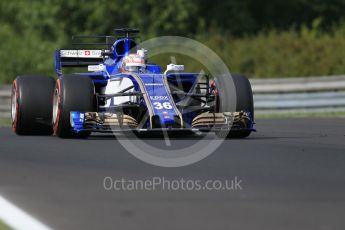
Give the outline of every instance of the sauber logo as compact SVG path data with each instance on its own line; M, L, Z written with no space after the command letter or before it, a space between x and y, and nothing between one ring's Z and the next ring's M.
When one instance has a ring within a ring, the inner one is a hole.
M150 96L150 99L153 100L168 100L168 96Z

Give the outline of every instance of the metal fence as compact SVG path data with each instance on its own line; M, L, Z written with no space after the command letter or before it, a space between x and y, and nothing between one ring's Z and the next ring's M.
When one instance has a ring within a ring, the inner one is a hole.
M334 112L345 112L345 75L339 76L310 77L306 78L291 78L269 79L255 79L251 80L252 87L254 95L254 104L256 113L266 114L279 113L311 113ZM10 117L10 98L11 86L5 85L0 87L0 117Z
M345 112L345 75L340 76L329 76L319 77L297 78L265 79L253 79L251 82L254 94L254 98L255 108L257 113L265 113L269 114L274 113L311 113L334 112Z
M0 85L0 118L9 118L10 116L10 107L11 101L10 97L11 93L11 86L7 85Z

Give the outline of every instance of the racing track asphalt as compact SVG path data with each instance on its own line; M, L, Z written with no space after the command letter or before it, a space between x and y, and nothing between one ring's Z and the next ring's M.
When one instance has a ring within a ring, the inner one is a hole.
M278 230L285 229L318 230L345 229L345 119L337 118L294 119L258 120L256 127L258 131L247 139L239 140L226 140L214 154L193 165L177 168L163 168L149 165L137 159L130 154L112 137L93 137L88 140L64 140L53 137L34 137L14 135L9 128L0 128L0 194L54 229L122 229L146 229L150 230L159 229L199 229L251 229ZM103 180L105 176L130 179L150 179L154 177L164 177L168 179L198 179L203 180L214 179L223 180L237 177L242 180L242 190L231 191L106 191L103 187ZM190 144L196 140L192 138L171 140L173 145ZM148 142L159 143L165 141L158 139L149 139Z

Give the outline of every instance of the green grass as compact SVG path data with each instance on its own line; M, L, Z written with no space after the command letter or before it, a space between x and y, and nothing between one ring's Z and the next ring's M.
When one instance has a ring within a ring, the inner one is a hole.
M10 228L2 222L0 220L0 230L11 230L11 228Z
M0 127L7 127L11 126L11 119L9 118L0 118Z
M294 113L270 113L272 114L257 113L255 114L255 118L264 119L270 119L289 118L337 118L335 117L345 118L345 112L332 112L312 113L298 113L292 112Z

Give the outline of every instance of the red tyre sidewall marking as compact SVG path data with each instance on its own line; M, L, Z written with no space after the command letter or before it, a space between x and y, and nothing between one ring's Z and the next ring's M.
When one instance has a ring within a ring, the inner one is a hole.
M216 107L218 111L219 109L220 104L219 97L219 91L217 87L217 84L215 80L211 80L210 83L211 93L213 93L216 99Z
M13 83L12 87L12 91L16 91L16 115L14 119L13 118L12 127L13 131L16 132L17 127L17 123L19 120L19 103L18 105L19 97L19 92L17 86L16 80L14 80ZM12 101L12 96L11 99Z
M54 133L56 134L58 131L58 127L60 116L60 109L61 95L60 80L59 78L56 83L56 87L58 90L58 107L56 120L54 126ZM54 101L54 96L53 98L53 103Z
M215 80L211 80L210 82L210 86L212 90L211 92L215 94L214 95L218 96L219 94L216 82Z

